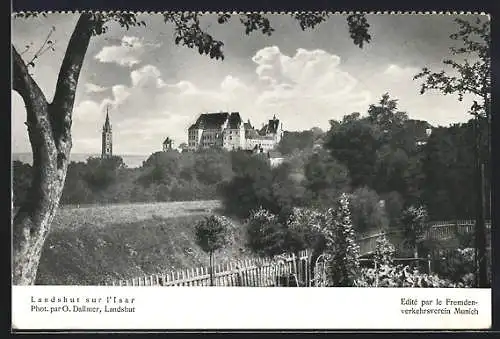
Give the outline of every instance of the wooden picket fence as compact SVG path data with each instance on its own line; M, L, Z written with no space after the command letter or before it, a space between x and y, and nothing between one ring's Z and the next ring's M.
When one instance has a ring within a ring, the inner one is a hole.
M457 221L441 221L429 223L429 227L422 235L419 239L420 241L425 240L444 240L449 239L455 236L456 232L460 234L468 234L473 232L475 227L475 221L471 220L461 220ZM404 237L404 230L391 230L391 231L379 233L357 239L357 242L360 247L360 254L365 255L371 253L375 250L377 239L384 235L386 236L391 243L395 246L397 250L404 250L402 240ZM491 230L491 222L486 220L486 229Z
M281 256L273 258L256 258L229 262L225 264L221 264L213 266L213 286L221 286L230 287L234 286L253 287L294 286L315 286L315 274L311 270L311 256L308 250L298 252L298 255ZM105 283L105 285L116 286L211 286L209 267L194 268L167 272L128 279L115 280ZM453 222L433 222L423 236L424 239L443 240L454 236L456 231L462 234L473 232L475 221L455 221ZM397 249L404 251L404 230L394 230L384 233L379 233L356 239L360 249L360 257L372 253L376 249L376 240L384 234ZM425 258L400 258L396 260L423 262L428 263L430 272L430 257ZM487 229L492 229L489 220L486 224Z
M455 232L458 232L460 234L468 234L474 232L475 226L475 221L471 220L459 220L455 221L448 221L432 222L429 228L423 236L424 239L429 240L442 240L451 238L455 236ZM486 220L485 225L487 230L491 230L491 222Z
M213 281L213 286L219 286L230 287L235 286L252 287L297 286L301 284L310 285L310 256L308 251L301 251L298 255L282 256L273 259L265 258L256 258L239 261L230 262L214 266ZM194 268L168 272L129 279L121 280L116 280L106 284L113 286L211 286L209 267Z

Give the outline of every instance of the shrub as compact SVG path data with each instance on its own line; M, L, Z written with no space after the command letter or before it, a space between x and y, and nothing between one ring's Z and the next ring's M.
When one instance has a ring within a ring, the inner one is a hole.
M418 256L417 243L417 238L423 235L426 230L428 226L428 214L426 208L422 206L414 207L416 206L411 206L404 210L401 216L401 225L404 227L406 240L408 241L410 246L414 248L414 256L417 257Z
M450 280L440 278L438 275L421 273L416 269L411 270L408 265L394 265L394 256L395 250L393 246L384 235L378 239L374 255L374 268L362 268L354 284L359 287L461 287Z
M292 210L287 223L288 230L297 242L297 250L310 249L314 252L319 252L324 250L325 244L325 238L322 231L326 222L326 214L318 210L306 208L297 208L297 207Z
M438 274L449 277L454 282L465 287L470 287L474 285L474 271L475 263L474 265L475 249L473 248L465 248L463 249L455 249L445 254L440 260L436 260L434 269Z
M286 250L285 242L287 238L287 231L285 226L279 222L278 217L274 214L261 207L258 210L252 211L246 225L247 247L253 252L259 256L263 257L268 256L274 256L282 253Z
M390 223L386 213L385 208L380 202L381 199L375 191L367 187L362 187L355 190L352 194L351 200L352 222L357 232L362 233L368 232L376 230L386 229Z
M420 273L417 269L411 270L408 265L383 265L376 268L363 268L356 282L356 286L361 287L418 287L429 288L433 287L437 288L450 287L462 287L457 284L447 279L443 279L434 274L430 274Z
M374 253L374 259L375 267L379 267L383 265L392 265L394 261L395 249L394 245L392 245L384 234L376 240L376 247Z
M328 286L340 286L347 287L355 285L355 280L359 270L359 247L355 241L355 235L351 220L349 208L349 200L347 194L343 193L338 200L336 209L329 209L327 212L327 218L323 232L326 242L325 258L327 262L327 281Z

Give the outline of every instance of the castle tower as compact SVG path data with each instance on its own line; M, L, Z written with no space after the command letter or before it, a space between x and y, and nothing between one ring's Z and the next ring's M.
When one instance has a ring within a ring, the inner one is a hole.
M173 140L168 137L164 140L163 145L163 151L166 152L172 150Z
M109 119L108 109L107 109L105 122L103 126L102 135L102 152L101 157L103 158L107 158L112 156L112 132L111 125Z

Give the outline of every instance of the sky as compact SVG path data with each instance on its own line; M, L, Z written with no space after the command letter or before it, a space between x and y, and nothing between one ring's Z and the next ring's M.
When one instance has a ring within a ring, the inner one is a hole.
M436 92L419 95L420 83L411 78L424 66L437 71L443 69L442 61L450 57L449 48L453 43L449 37L457 28L452 15L400 15L380 14L367 16L372 41L361 49L350 40L345 15L334 15L313 30L302 31L296 21L287 14L268 15L275 32L269 37L256 32L245 35L243 26L236 15L225 25L218 24L214 15L205 14L201 24L216 38L223 41L224 61L200 55L197 50L175 45L173 26L164 22L160 14L139 15L146 23L146 27L125 29L112 24L106 34L91 39L80 76L73 113L73 153L100 153L102 126L108 109L113 130L113 154L144 155L161 150L161 143L168 135L176 145L187 141L187 129L201 113L226 111L239 113L245 121L249 119L258 128L274 115L282 121L284 130L305 130L317 126L327 131L330 119L340 120L345 115L354 112L366 113L370 104L375 104L385 92L398 101L398 109L407 112L410 118L426 120L435 126L467 121L471 97L459 102L456 96L444 96ZM58 72L71 34L78 18L77 14L61 13L38 18L12 19L12 44L21 53L29 46L22 56L27 63L50 32L55 50L44 53L36 62L31 74L50 102L53 96ZM26 112L22 98L12 90L12 153L31 152L25 124Z

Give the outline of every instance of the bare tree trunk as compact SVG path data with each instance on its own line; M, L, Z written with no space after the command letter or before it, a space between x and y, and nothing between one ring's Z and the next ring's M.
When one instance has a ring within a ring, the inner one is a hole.
M29 285L34 284L43 247L56 212L63 189L72 145L71 134L72 113L77 84L84 58L92 33L92 23L90 14L82 14L69 41L65 56L60 70L53 102L49 104L41 90L31 76L23 60L12 45L13 79L13 89L21 95L26 106L27 118L26 124L33 154L33 179L25 201L13 219L13 252L12 285Z

